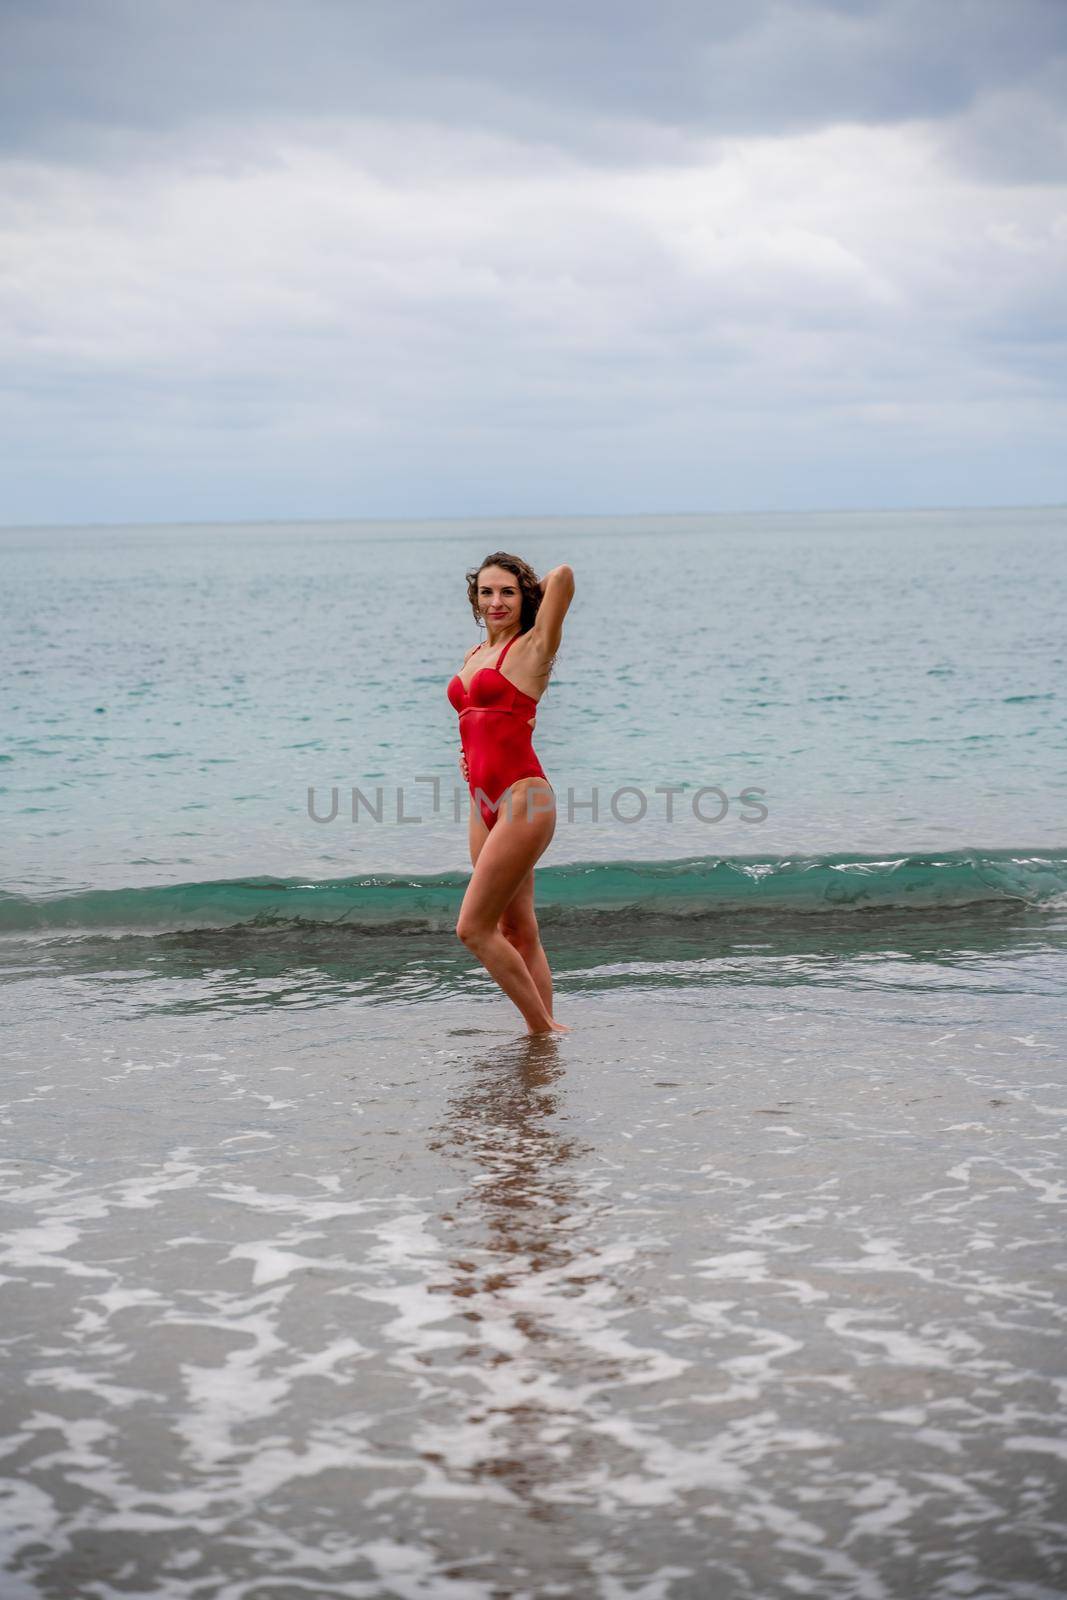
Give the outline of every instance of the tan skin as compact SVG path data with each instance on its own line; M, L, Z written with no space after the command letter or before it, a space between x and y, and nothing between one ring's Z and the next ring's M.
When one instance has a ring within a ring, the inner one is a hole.
M570 1029L554 1020L552 977L541 942L534 907L534 865L551 841L556 825L555 795L547 779L533 777L517 780L501 800L493 828L488 830L472 798L469 823L469 845L473 870L458 916L456 934L519 1009L530 1034L566 1033ZM543 598L534 626L518 639L507 657L505 677L537 701L544 692L551 662L561 642L563 619L575 592L572 569L561 565L541 580ZM521 591L515 574L493 565L478 574L477 604L488 630L485 642L467 655L460 676L466 688L481 668L494 666L506 645L520 632ZM461 754L460 767L467 779L466 764Z

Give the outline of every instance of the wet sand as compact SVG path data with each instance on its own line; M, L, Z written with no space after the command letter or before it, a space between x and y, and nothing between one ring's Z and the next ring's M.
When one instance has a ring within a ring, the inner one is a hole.
M112 971L28 974L5 1029L3 1271L5 1598L150 1594L190 1600L291 1600L292 1596L535 1597L1003 1597L1052 1600L1067 1569L1063 1253L1065 1207L1062 955L1042 941L1007 954L999 938L926 957L885 932L850 950L722 948L656 950L643 979L639 949L612 963L574 954L560 992L566 1038L527 1041L475 972L433 985L456 956L408 953L387 987L358 991L347 973L287 952L277 971L231 952L193 970L177 948L135 985L136 948L113 946Z

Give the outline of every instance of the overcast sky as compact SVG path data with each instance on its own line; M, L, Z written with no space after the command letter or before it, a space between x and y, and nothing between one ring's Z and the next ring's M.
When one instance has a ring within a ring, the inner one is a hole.
M179 0L0 0L0 523L439 516L1064 502L1067 485L1067 0Z

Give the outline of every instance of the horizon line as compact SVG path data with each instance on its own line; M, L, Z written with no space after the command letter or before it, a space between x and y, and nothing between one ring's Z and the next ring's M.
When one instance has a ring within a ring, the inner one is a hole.
M461 524L523 521L530 522L595 521L631 519L854 515L888 515L896 513L1067 510L1067 501L1044 502L1008 502L988 504L958 504L942 503L876 506L822 506L818 507L698 510L664 510L532 513L515 512L433 516L361 515L335 517L310 517L288 516L162 520L97 520L86 522L24 522L0 523L0 533L23 531L68 531L103 529L171 529L215 527L344 526L355 524Z

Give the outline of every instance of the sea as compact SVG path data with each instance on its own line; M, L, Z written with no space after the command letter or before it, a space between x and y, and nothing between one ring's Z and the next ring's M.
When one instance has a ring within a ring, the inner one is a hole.
M0 1594L4 1599L398 1600L1053 1600L1067 1581L1067 1147L1067 509L0 529L0 1348ZM565 1035L536 1038L453 932L470 869L457 725L444 688L477 637L464 575L499 550L574 570L577 588L533 742L557 793L557 830L535 873L538 916Z

